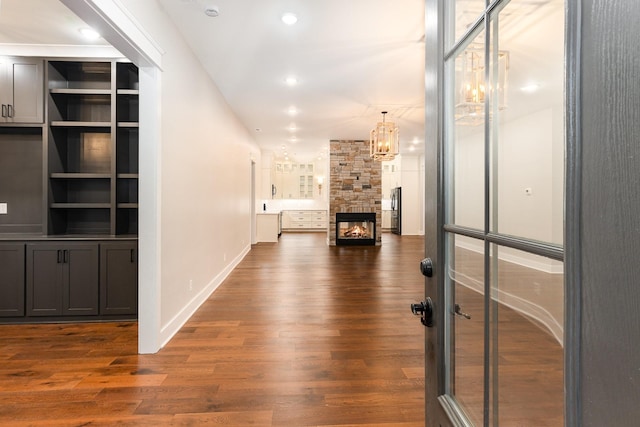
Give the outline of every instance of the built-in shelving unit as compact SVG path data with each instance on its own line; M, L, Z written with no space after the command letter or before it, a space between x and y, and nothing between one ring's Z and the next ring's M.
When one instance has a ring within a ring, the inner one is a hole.
M49 60L46 69L48 139L47 160L48 191L46 196L48 208L47 223L47 234L54 235L84 234L135 235L138 229L138 70L133 64L113 61Z
M114 60L25 58L1 58L0 67L29 67L29 79L0 82L3 104L11 104L11 116L0 120L0 201L5 212L0 216L0 313L0 323L17 323L135 319L137 311L138 157L138 70L133 64ZM20 82L20 91L13 88Z
M137 234L138 228L138 167L139 135L138 131L139 109L139 83L138 68L129 63L119 62L116 66L116 118L117 122L116 139L116 213L116 234Z

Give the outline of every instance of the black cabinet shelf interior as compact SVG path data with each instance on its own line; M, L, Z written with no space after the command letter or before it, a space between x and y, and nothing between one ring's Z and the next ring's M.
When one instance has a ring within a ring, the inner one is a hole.
M72 89L94 89L111 90L111 62L75 61L49 61L48 74L48 89L59 89L63 88Z
M137 203L135 204L124 204L120 205L116 212L116 234L121 235L138 235L138 214Z
M57 204L106 204L109 208L111 187L111 178L87 178L83 179L50 179L50 195L51 205L53 208Z
M118 90L139 90L139 75L138 68L134 64L130 63L122 62L117 62L116 65L116 81L117 81L116 85Z
M117 130L116 155L116 172L119 174L138 174L138 153L139 147L138 128L120 128Z
M118 204L127 203L125 204L137 203L138 199L138 178L118 178L116 186L116 199Z
M71 205L60 204L50 209L49 222L49 234L56 235L82 234L109 235L111 232L111 208L102 204L81 204Z
M102 132L87 132L83 129L67 128L51 129L51 137L49 147L49 173L96 173L111 174L111 161L112 151L111 134Z
M138 70L136 66L127 62L57 60L48 62L47 73L48 102L46 106L48 114L47 174L49 183L46 195L48 214L47 232L54 235L75 234L117 234L136 235L138 228L138 139L139 101Z
M110 93L102 94L92 94L80 93L56 92L52 91L50 95L49 110L49 120L52 122L99 122L110 123L111 119L111 97Z
M117 99L116 114L118 123L122 122L125 123L130 122L137 123L139 120L139 96L136 94L118 94Z

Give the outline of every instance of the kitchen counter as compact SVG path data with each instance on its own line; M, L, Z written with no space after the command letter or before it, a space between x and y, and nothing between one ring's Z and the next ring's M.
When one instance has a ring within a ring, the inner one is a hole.
M281 233L281 212L277 211L263 211L256 214L256 242L278 242L278 239Z

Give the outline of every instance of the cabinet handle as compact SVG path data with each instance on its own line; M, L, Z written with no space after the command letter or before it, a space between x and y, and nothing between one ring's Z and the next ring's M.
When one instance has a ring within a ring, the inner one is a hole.
M13 118L14 116L14 108L12 104L8 104L8 116L9 118Z
M135 253L134 249L131 249L130 252L130 262L133 263L135 262Z
M62 252L61 250L57 250L57 263L62 263Z
M2 104L2 117L7 117L7 106L6 104Z
M64 252L64 263L68 263L69 261L69 251L67 250L62 251Z

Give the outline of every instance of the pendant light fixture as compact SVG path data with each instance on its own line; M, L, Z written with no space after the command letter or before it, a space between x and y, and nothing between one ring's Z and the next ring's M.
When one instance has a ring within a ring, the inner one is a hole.
M393 122L386 122L385 119L386 111L382 111L382 121L377 123L376 127L370 131L370 157L377 161L386 161L393 160L399 151L399 131Z
M485 83L485 51L483 47L472 43L456 60L456 81L457 85L455 96L455 119L457 124L474 126L484 124L485 97L490 94L492 98L490 109L490 115L496 107L498 111L506 108L507 76L509 65L509 53L505 51L498 51L491 63L490 83Z

